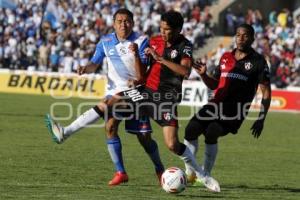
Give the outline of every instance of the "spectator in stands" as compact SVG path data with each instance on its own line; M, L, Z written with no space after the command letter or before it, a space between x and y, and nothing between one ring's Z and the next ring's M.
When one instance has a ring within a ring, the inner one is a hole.
M247 13L245 13L245 19L247 23L252 25L255 30L256 34L256 40L253 44L253 47L260 53L264 55L269 64L271 73L271 82L275 84L278 87L282 88L286 87L290 85L297 85L299 82L298 74L299 76L299 67L300 43L300 16L298 16L293 20L291 13L288 9L284 9L276 15L277 11L272 11L269 15L269 22L266 26L262 25L264 20L259 10L254 10L248 9ZM230 19L237 19L237 16L230 12ZM209 59L214 60L214 56ZM237 21L233 22L237 24Z
M120 7L127 7L134 12L136 19L134 30L143 33L151 35L159 32L159 26L160 14L170 9L174 9L179 11L184 14L188 22L192 22L191 30L197 30L195 34L189 33L192 41L193 39L198 47L208 37L212 35L211 30L209 9L204 7L212 2L208 1L203 1L200 6L200 1L192 0L187 0L183 3L179 0L172 1L160 0L156 1L150 0L139 1L135 0L119 1L115 0L105 1L98 0L94 1L68 0L65 1L59 0L37 1L29 0L18 0L16 10L6 9L0 12L0 20L4 28L4 37L1 58L3 61L3 67L14 69L27 69L30 65L30 69L55 71L59 70L57 61L59 56L58 52L79 49L78 51L85 51L84 59L88 59L91 56L97 42L102 35L112 31L112 14ZM192 20L196 18L200 23L201 28L197 27L200 26ZM193 13L193 17L191 10L199 10ZM12 58L11 52L19 52L14 54ZM58 59L64 60L65 55ZM49 51L44 50L46 45ZM54 45L56 50L51 50ZM42 66L48 64L47 68ZM22 42L29 40L31 42ZM46 63L47 58L50 60ZM33 61L38 60L38 63ZM202 30L203 35L200 34Z
M212 29L211 16L208 5L216 2L212 0L176 0L172 1L162 0L155 1L151 0L142 0L144 1L132 0L121 1L113 0L97 0L93 1L71 0L48 0L46 6L45 1L18 0L16 10L4 9L0 10L0 20L2 31L0 31L1 38L0 55L1 67L12 69L27 69L45 71L58 71L60 64L65 58L67 54L59 54L63 52L73 51L74 69L79 63L84 62L91 57L97 41L102 35L112 31L112 15L115 10L121 7L126 7L133 11L136 17L134 31L140 32L149 35L153 35L159 32L159 28L160 14L169 9L174 9L182 13L185 18L184 32L189 39L194 42L194 48L198 48L203 46L207 38L213 35ZM226 15L227 30L229 35L233 34L236 27L240 24L245 22L253 25L257 33L256 37L257 39L253 45L257 51L265 55L271 67L271 72L275 77L270 79L276 81L283 76L276 77L279 64L278 60L282 60L286 55L289 59L289 65L293 77L297 76L299 67L300 41L300 15L293 20L291 11L287 9L283 9L280 11L273 11L268 15L268 19L263 19L259 10L248 9L247 13L243 13L240 8L234 13L229 9ZM215 58L213 57L207 60L215 66ZM292 83L298 78L291 78L287 85ZM263 25L263 21L269 24Z
M232 12L230 8L229 9L228 8L225 16L226 22L226 33L231 36L233 36L235 31L235 19L236 19L234 14Z

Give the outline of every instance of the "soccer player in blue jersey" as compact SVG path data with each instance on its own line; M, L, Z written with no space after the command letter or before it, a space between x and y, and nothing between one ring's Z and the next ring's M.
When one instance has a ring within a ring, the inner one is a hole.
M137 33L133 31L133 15L128 9L119 9L113 16L115 32L102 37L96 48L95 52L89 63L83 67L79 67L78 72L80 74L95 72L102 62L104 58L107 58L108 66L108 81L105 100L94 107L85 112L69 125L64 127L53 121L49 114L46 117L46 122L49 130L55 142L60 143L82 128L97 121L100 118L105 117L103 113L107 105L111 104L111 100L114 95L123 91L130 89L130 85L136 85L143 81L146 71L146 58L144 54L144 50L148 45L148 40L146 36L141 36ZM125 127L128 133L136 134L140 143L151 159L155 167L156 173L160 182L160 177L164 170L164 167L160 159L157 143L152 139L151 135L152 129L148 118L143 118L139 120L125 120ZM122 157L122 147L120 139L117 132L119 121L112 117L108 117L106 122L107 144L110 155L116 169L116 172L113 178L109 183L111 186L120 184L129 180L125 170Z

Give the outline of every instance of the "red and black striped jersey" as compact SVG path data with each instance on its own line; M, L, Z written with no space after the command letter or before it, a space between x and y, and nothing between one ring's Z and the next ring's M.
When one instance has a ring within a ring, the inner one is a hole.
M219 65L213 72L214 77L219 80L219 84L215 92L214 98L210 101L217 103L223 102L224 103L234 103L232 104L241 103L248 103L252 102L257 90L258 84L263 83L269 83L270 79L269 68L266 61L263 56L259 54L255 51L251 49L250 53L244 58L240 60L236 60L234 56L235 50L228 52L224 53L220 60Z
M177 97L181 96L182 86L182 82L184 77L174 72L166 66L156 61L152 61L148 73L146 83L146 87L151 89L152 91L156 91L160 93L171 93ZM192 59L192 44L181 34L178 39L169 47L165 47L165 42L161 36L152 37L149 42L150 47L151 47L161 56L163 56L163 58L178 64L180 64L182 59Z

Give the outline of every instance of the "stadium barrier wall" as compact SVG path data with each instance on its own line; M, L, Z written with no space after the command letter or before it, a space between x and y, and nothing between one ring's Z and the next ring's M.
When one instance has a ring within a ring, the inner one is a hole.
M31 72L19 70L14 71L4 70L0 70L0 92L29 94L46 95L51 95L52 97L60 99L74 97L94 99L92 98L100 99L104 97L105 93L105 89L107 81L106 76L100 75L87 75L79 76L75 74L56 73L44 72ZM293 111L300 112L300 87L289 87L285 89L279 89L273 88L272 93L271 110L280 111ZM180 105L189 106L200 107L207 103L212 93L205 85L202 81L198 81L184 80L182 91L182 101ZM261 98L261 92L259 91L253 102L252 107L254 109L259 109Z
M281 89L273 88L272 86L272 98L271 103L270 110L277 111L299 112L300 112L300 88L298 87L289 87L285 89ZM252 103L252 108L257 109L260 107L260 104L262 96L260 91L259 90L255 98Z
M202 81L195 81L189 80L185 80L183 81L182 90L182 100L180 104L180 105L189 106L195 106L200 107L204 105L208 102L209 97L211 93Z
M283 111L300 112L300 87L289 87L285 89L278 89L272 86L272 98L271 103L270 110L277 111ZM202 106L207 103L209 97L212 95L205 85L202 81L184 81L183 86L183 93L181 105L194 106ZM258 92L252 103L251 109L259 109L262 96L261 91Z
M44 95L50 95L55 98L67 98L71 97L90 98L103 98L105 94L106 78L105 76L97 75L85 75L80 77L75 74L40 72L30 72L19 70L14 71L4 70L0 70L0 92L15 93L29 94Z

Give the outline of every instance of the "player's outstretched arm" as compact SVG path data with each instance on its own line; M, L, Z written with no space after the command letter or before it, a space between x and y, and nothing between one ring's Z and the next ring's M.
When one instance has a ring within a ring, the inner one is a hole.
M252 135L256 138L258 138L260 136L264 126L264 122L266 118L270 106L271 100L271 88L270 83L265 83L267 84L259 84L259 86L262 92L261 109L258 118L254 123L251 128L252 132Z
M79 66L77 70L77 73L80 75L87 73L91 73L95 72L100 65L98 64L94 64L96 63L89 62L87 65L83 66Z
M201 60L198 60L193 63L193 67L200 76L203 81L209 89L213 90L217 88L219 82L218 80L211 77L207 75L207 68L206 64L201 62Z

